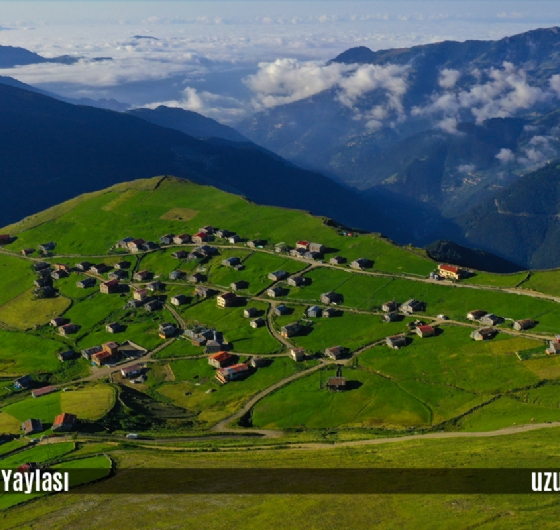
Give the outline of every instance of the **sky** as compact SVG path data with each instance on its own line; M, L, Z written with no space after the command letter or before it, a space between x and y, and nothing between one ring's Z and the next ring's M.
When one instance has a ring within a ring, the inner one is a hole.
M251 113L281 101L295 100L330 82L328 76L341 75L327 70L325 62L351 47L366 46L374 50L409 46L446 40L495 39L541 27L560 26L560 3L556 0L450 0L412 1L404 0L320 1L316 0L202 1L99 1L0 0L0 44L23 47L47 57L69 54L83 59L73 65L33 65L0 70L0 75L8 75L26 83L71 97L113 98L135 106L155 106L162 103L194 110L231 124ZM92 61L96 57L109 57L113 60Z

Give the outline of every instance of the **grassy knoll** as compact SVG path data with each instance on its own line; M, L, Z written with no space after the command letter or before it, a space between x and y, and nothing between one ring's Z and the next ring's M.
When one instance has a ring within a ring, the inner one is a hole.
M174 383L167 383L158 388L159 392L180 406L198 413L198 419L203 422L214 423L235 412L250 396L287 377L315 363L313 361L297 364L290 359L284 357L275 359L268 366L260 368L244 380L240 381L234 381L222 386L215 379L215 369L208 365L207 359L174 361L169 364L176 378Z
M2 281L2 288L0 291L0 307L22 293L32 286L35 279L35 274L32 269L30 261L10 256L4 254L0 254L0 270Z
M21 422L16 418L3 410L0 414L0 432L5 433L19 433L21 429Z
M23 330L31 328L36 325L42 325L46 324L55 317L60 315L71 305L71 301L67 297L59 296L52 298L36 299L33 294L33 290L31 288L14 298L0 307L0 321L5 323L14 328Z
M16 332L12 332L0 330L0 371L4 374L20 374L26 372L32 373L54 371L59 367L59 362L56 357L56 353L68 349L63 343L57 340L43 338L35 335Z
M16 251L51 240L57 242L56 254L104 254L117 240L130 235L156 241L163 233L193 233L206 224L227 228L249 238L260 237L272 243L284 241L292 245L300 238L321 242L334 252L343 254L351 260L361 256L374 260L376 269L397 273L404 272L425 275L434 268L434 263L420 251L397 247L385 239L369 235L354 237L342 237L336 230L325 225L321 219L300 211L254 205L239 197L215 189L180 180L154 178L147 180L121 184L100 192L84 195L6 228L17 234L19 238L9 248ZM189 216L169 215L177 209L189 210Z
M0 444L0 455L4 455L12 451L20 448L26 445L28 443L26 442L18 439L14 439L14 440Z
M215 300L209 300L182 311L182 315L189 324L199 323L209 327L214 327L223 333L227 341L232 343L235 350L247 353L273 353L282 349L281 345L270 335L266 327L254 329L249 325L250 319L244 318L243 313L244 307L224 308L218 308ZM251 306L264 311L267 303L249 301Z
M473 276L461 280L461 283L480 285L486 285L496 287L515 287L527 277L527 272L522 272L510 274L501 274L482 272L478 272Z
M311 271L307 276L311 278L312 284L305 287L291 289L288 298L317 302L321 293L332 290L344 296L343 305L367 310L378 309L385 302L392 299L402 302L410 298L416 298L427 303L426 314L433 315L443 313L453 318L464 320L467 312L473 309L483 309L511 319L532 318L540 322L535 330L550 333L556 331L560 314L560 307L556 302L501 292L472 289L413 281L400 278L380 277L351 274L345 272L322 268Z
M540 378L545 379L560 379L560 356L553 356L551 357L547 356L545 357L524 361L524 366L535 374Z
M254 410L252 419L254 427L269 428L319 428L379 426L397 427L404 426L418 426L431 424L431 412L429 408L388 379L360 370L347 369L344 372L349 390L341 393L332 392L320 386L327 378L336 375L332 369L319 372L294 382L267 397L257 404Z
M164 349L154 354L154 358L159 359L165 359L179 357L203 355L203 348L199 347L193 346L190 341L183 339L177 339Z
M556 296L560 296L560 270L551 270L549 271L541 271L533 272L528 280L522 286L523 288L530 289L540 292Z
M80 303L73 306L64 316L81 327L76 337L82 336L90 330L96 325L105 321L114 313L126 304L126 300L117 294L107 295L97 292Z
M338 316L331 318L321 318L305 319L303 330L297 335L290 337L290 341L312 352L324 351L325 348L337 345L342 345L353 351L391 335L407 331L406 323L411 319L404 320L399 322L387 323L382 322L380 316L374 315L354 313L347 311ZM303 317L303 308L298 307L292 315L276 317L275 324L279 331L282 326Z
M76 301L82 300L99 291L99 280L94 286L87 288L77 288L76 283L86 278L86 275L73 273L68 277L56 281L54 285L59 291L63 295Z
M41 463L59 459L74 450L75 444L72 442L61 442L36 446L21 452L5 457L0 460L2 468L14 468L27 462L36 462Z
M536 518L541 529L557 528L560 508L549 496L519 495L255 495L192 495L102 495L104 489L120 480L118 476L107 481L82 487L72 496L53 496L11 509L0 521L0 529L26 528L39 520L46 521L53 530L77 530L83 528L83 521L88 520L88 528L95 530L117 527L125 530L142 527L156 528L163 520L168 527L195 528L219 530L226 519L229 528L244 530L305 528L322 529L329 527L331 521L337 521L332 527L361 528L410 528L430 530L434 528L451 529L470 527L506 529L514 528L527 529L534 528ZM346 467L515 467L556 468L560 446L558 440L559 428L521 434L484 438L404 441L400 443L309 451L290 450L238 452L186 453L174 451L118 450L111 453L122 468L142 466L164 468L191 467ZM122 509L133 503L135 510Z
M379 371L397 381L418 380L438 384L448 385L484 396L488 396L514 388L518 388L536 383L539 379L535 374L525 367L525 363L518 360L515 352L534 347L537 341L500 335L492 341L476 342L468 337L469 329L456 326L445 326L442 335L425 339L414 338L411 344L399 350L393 350L387 347L376 347L365 352L360 357L360 364L371 369Z
M63 412L69 412L77 415L79 419L90 420L95 420L101 417L114 405L115 393L111 386L104 384L98 384L67 392L57 392L36 398L30 397L4 407L0 418L5 431L18 433L22 422L30 418L40 419L44 423L51 424L55 416ZM9 417L14 418L18 422L8 422ZM3 420L5 414L7 419Z

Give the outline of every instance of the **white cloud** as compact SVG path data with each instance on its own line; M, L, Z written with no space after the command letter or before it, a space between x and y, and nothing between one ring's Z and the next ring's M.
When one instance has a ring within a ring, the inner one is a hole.
M458 120L454 117L447 117L438 122L437 126L443 130L451 134L459 134L459 131L457 130Z
M476 166L472 164L466 164L462 165L457 166L457 170L461 173L468 174L473 172L476 168Z
M439 86L445 89L450 89L454 87L459 78L461 74L458 70L448 69L443 69L440 74L439 82Z
M515 161L515 156L511 149L507 148L502 148L496 156L497 159L502 163L507 163Z

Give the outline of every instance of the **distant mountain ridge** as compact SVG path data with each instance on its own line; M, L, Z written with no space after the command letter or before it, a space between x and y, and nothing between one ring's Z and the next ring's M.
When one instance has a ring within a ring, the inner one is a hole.
M34 64L52 63L67 64L69 65L77 62L82 58L74 56L66 55L50 58L46 58L36 53L30 51L24 48L18 47L0 45L0 68L12 68L16 66L22 66ZM111 57L99 57L92 60L111 60Z

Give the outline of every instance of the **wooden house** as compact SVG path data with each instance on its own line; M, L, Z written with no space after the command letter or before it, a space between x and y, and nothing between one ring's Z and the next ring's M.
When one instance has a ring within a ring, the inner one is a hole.
M174 241L173 242L175 235L173 234L167 234L165 235L160 237L160 243L163 245L171 245Z
M347 349L341 346L336 346L325 349L324 354L328 357L334 360L337 360L346 355L347 351Z
M69 323L69 319L62 317L55 317L50 321L50 325L54 327L59 327Z
M122 329L122 325L117 322L113 322L106 325L105 328L108 333L117 333L121 331Z
M347 390L346 389L346 379L343 377L330 377L327 381L327 386L328 390L338 392Z
M434 336L436 332L434 327L430 325L420 325L415 328L415 331L419 337L424 338Z
M172 257L178 259L183 259L187 258L188 254L185 250L180 250L171 254Z
M401 335L397 335L386 337L386 344L390 347L394 349L399 349L406 346L406 338L404 335L400 334Z
M305 358L305 350L302 348L291 348L289 352L289 355L294 361L299 362L303 361Z
M233 292L226 292L228 293L223 293L218 296L217 299L217 306L225 308L226 307L230 307L236 304L237 298L236 294Z
M149 297L149 293L147 289L141 288L143 289L138 289L133 291L133 299L136 300L143 302L144 301Z
M363 270L371 266L371 262L369 259L363 258L358 258L350 263L350 267L357 270Z
M25 435L28 435L41 432L43 431L43 427L41 421L38 419L29 419L22 423L21 428Z
M306 278L300 275L296 275L289 278L288 277L287 283L288 285L298 287L305 284L306 282Z
M42 387L41 388L32 390L32 393L31 391L33 397L36 398L55 392L57 389L54 387L50 385Z
M382 320L389 323L398 321L400 318L400 316L398 312L388 312L383 315Z
M231 290L233 291L237 291L246 289L249 287L249 283L247 281L243 280L239 280L239 281L232 282L230 285Z
M241 261L239 257L232 256L223 260L222 261L222 265L228 267L234 267L239 264L241 263Z
M61 352L57 354L57 357L59 361L64 362L74 359L76 357L76 353L72 350L66 350L68 351Z
M153 312L162 309L162 303L158 300L151 300L144 305L144 309L149 312Z
M259 314L259 310L257 308L253 307L248 307L250 308L246 308L243 312L243 316L246 318L252 318Z
M282 280L288 276L288 272L281 270L280 270L269 273L267 277L271 280L274 281L278 281Z
M208 357L208 364L216 368L222 368L231 364L234 362L234 357L229 353L225 351L220 351L213 354Z
M265 326L266 322L264 319L259 317L255 319L250 322L250 326L255 329Z
M266 293L268 297L275 298L280 297L284 295L284 290L282 287L276 286L268 289L267 289Z
M325 248L322 244L314 242L310 242L307 249L310 253L311 252L319 254L323 254L325 250Z
M465 276L465 270L459 267L453 265L445 264L439 264L438 267L438 274L443 277L449 279L458 280Z
M216 373L216 378L220 383L225 384L230 381L238 379L248 374L249 368L246 364L236 364L231 366L219 369Z
M131 263L128 261L120 261L114 265L114 268L118 270L128 270L130 267Z
M192 236L192 242L196 244L201 244L210 240L209 235L204 232L198 232L198 233Z
M206 276L200 273L195 273L187 277L189 282L196 283L206 282Z
M153 277L153 273L147 270L140 270L142 271L135 272L133 275L133 280L143 282L149 280Z
M96 284L96 279L94 278L89 277L84 279L77 282L76 281L76 286L79 288L87 288L94 287Z
M346 258L342 256L334 256L336 257L332 257L329 259L329 263L332 265L340 265L346 263Z
M73 414L67 413L63 413L56 416L52 425L52 431L57 432L65 432L73 430L77 424L77 416Z
M58 328L59 334L63 336L67 336L71 334L75 334L79 330L79 326L76 326L78 325L72 323L68 323L68 324L63 325Z
M251 358L250 365L254 368L258 368L266 366L268 362L267 359L259 356L254 356Z
M322 314L323 318L332 318L338 316L339 316L343 313L337 309L331 307L323 310Z
M283 304L280 304L273 309L273 313L277 316L281 316L286 315L290 313L290 308Z
M184 233L173 237L173 243L177 245L182 245L187 244L191 242L191 235L186 233Z
M504 319L492 313L488 313L479 319L479 321L482 325L487 326L494 326L503 322L504 322Z
M307 317L312 318L318 318L322 316L322 308L318 306L314 305L314 306L309 307L306 312Z
M281 336L287 338L288 338L295 335L300 331L301 327L299 323L295 322L282 326L281 329Z
M110 294L119 292L120 288L120 285L118 280L113 279L106 282L101 283L100 286L100 292L106 294Z
M175 270L170 273L169 274L169 279L172 280L179 280L183 278L187 274L184 272L179 270Z
M472 310L467 313L467 319L471 321L476 321L480 319L485 316L488 312L481 310Z
M79 271L82 272L90 271L89 270L92 265L90 262L84 261L76 264L74 268Z
M188 297L186 295L182 294L178 294L178 295L171 297L170 301L172 305L179 306L184 305L189 302L188 301Z
M142 365L140 364L132 364L134 365L122 367L121 370L121 375L126 378L131 378L136 377L142 373L143 369Z
M524 320L519 320L515 321L513 325L513 329L520 331L528 329L535 327L536 323L534 320L530 319L522 319Z
M425 310L425 303L422 302L415 299L411 299L401 304L399 308L401 312L407 313L411 313Z
M216 291L208 287L202 286L197 286L195 289L195 294L201 298L208 298L214 295Z
M478 341L481 340L490 340L494 338L498 333L496 329L489 327L485 328L481 328L472 332L470 335L471 338Z
M339 303L341 301L342 297L341 295L334 292L321 293L320 302L326 305Z

